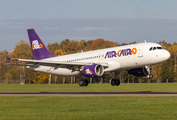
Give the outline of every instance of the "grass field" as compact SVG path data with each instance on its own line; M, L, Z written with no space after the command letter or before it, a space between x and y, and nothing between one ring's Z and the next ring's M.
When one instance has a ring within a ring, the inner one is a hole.
M34 96L16 97L10 96L12 97L0 97L0 120L61 120L118 120L116 119L125 120L176 120L177 118L177 97L48 97ZM20 85L0 85L0 91L177 91L177 84L173 83L165 84L167 83L156 84L158 83L145 84L123 84L114 87L109 84L91 84L86 87L81 87L77 84L64 84L48 85L44 84Z
M177 102L176 97L0 97L0 119L3 120L60 120L159 120L163 119L168 120L177 120Z
M133 84L120 84L120 86L112 86L109 84L90 84L86 87L81 87L77 84L50 84L52 85L44 84L27 84L23 85L15 84L4 84L0 85L0 91L177 91L177 83L149 83L151 84L145 83L135 83Z

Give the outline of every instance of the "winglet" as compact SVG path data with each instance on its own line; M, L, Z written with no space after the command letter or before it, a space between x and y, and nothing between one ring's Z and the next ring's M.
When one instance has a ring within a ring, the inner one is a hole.
M12 58L6 57L8 59L8 63L11 59Z

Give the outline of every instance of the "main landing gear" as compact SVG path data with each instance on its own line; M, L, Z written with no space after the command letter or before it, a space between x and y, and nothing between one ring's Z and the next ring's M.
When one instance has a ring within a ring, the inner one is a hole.
M112 79L111 81L111 85L114 86L116 85L117 86L121 85L120 84L120 80L118 79Z
M115 78L111 80L111 85L113 86L117 85L115 86L119 86L120 85L120 81L121 80L117 79L117 75L120 73L116 72L115 73Z
M115 73L115 78L113 79L111 79L111 85L114 86L116 85L117 86L121 85L120 84L120 80L118 79L117 78L118 73ZM84 86L88 86L89 82L89 80L85 79L83 75L83 79L80 79L78 83L81 87Z
M88 82L89 83L87 79L83 79L79 80L79 85L82 86L88 86Z

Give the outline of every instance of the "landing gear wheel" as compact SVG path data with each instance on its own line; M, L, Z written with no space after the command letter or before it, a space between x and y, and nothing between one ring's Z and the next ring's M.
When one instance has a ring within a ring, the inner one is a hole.
M148 77L146 78L153 78L153 75L151 74L146 76Z
M114 79L111 80L111 85L114 86L116 85L116 80Z
M88 86L88 80L84 80L84 84L82 85L87 86Z
M119 86L120 84L120 80L118 79L114 80L116 81L116 86Z
M88 86L88 80L84 79L80 79L82 80L79 80L79 84L81 87L84 86Z
M79 80L79 85L82 87L84 84L84 80L80 79L82 80Z
M111 81L111 85L114 86L116 85L117 86L121 85L120 84L120 80L118 79L112 79Z

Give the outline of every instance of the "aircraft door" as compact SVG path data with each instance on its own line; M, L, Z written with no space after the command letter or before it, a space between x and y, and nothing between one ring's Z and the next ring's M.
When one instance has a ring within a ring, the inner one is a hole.
M138 57L143 57L143 51L144 45L140 45L138 49Z

